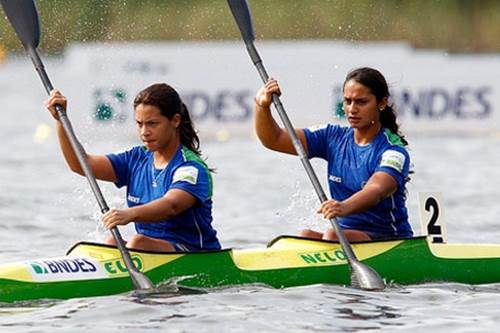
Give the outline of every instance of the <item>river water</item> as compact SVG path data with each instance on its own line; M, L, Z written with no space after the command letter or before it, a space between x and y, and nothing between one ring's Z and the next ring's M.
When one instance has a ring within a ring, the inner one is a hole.
M323 285L284 289L273 289L262 286L239 286L198 293L178 292L173 285L160 294L144 297L128 294L105 297L0 305L0 330L12 332L156 332L245 332L249 331L278 332L355 332L368 330L426 332L482 332L495 330L500 318L496 307L500 301L500 285L474 286L454 284L426 284L392 287L383 292L367 292L339 286ZM17 67L15 71L0 70L0 96L2 104L2 121L0 125L0 223L0 263L60 255L80 240L102 241L107 233L98 225L99 210L85 180L69 172L62 159L53 131L53 123L42 105L44 92L29 64L14 62L8 65ZM202 148L210 166L215 168L214 223L224 247L245 248L262 246L279 234L295 234L304 227L323 228L328 225L314 213L317 202L312 188L297 158L266 151L256 140L240 138L223 142L204 141ZM417 234L421 233L418 217L417 192L442 192L449 242L484 243L497 243L499 238L498 217L500 213L498 181L500 177L500 136L496 133L486 133L481 136L441 136L408 135L415 173L409 187L408 203L413 227ZM125 149L137 142L131 137L121 138L96 132L91 126L75 124L75 129L88 151L95 153ZM124 194L108 184L101 184L105 198L112 207L123 206ZM313 162L318 174L324 183L324 163ZM130 228L123 228L125 237L132 232Z

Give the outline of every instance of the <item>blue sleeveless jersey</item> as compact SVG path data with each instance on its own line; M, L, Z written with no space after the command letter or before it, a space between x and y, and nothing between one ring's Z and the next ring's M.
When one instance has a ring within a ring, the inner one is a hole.
M122 153L107 155L113 166L117 178L116 187L127 186L127 202L129 207L145 204L162 197L171 189L178 189L188 192L197 199L195 205L173 218L158 222L150 223L143 223L135 220L135 227L137 232L146 236L162 239L173 243L185 245L190 250L212 250L222 248L216 236L216 232L212 227L212 179L209 169L200 157L192 151L181 145L165 169L161 170L154 169L153 160L153 154L144 147L136 147Z
M309 158L318 157L324 159L328 162L328 181L331 197L338 201L343 201L362 189L370 177L376 172L385 172L394 178L398 185L397 191L393 194L365 212L338 218L339 225L346 229L352 229L395 237L410 237L414 234L408 221L408 214L406 206L405 184L408 178L410 165L410 158L399 137L386 129L382 129L371 143L365 146L357 145L354 139L354 130L350 127L344 127L330 124L316 129L304 129L308 147Z

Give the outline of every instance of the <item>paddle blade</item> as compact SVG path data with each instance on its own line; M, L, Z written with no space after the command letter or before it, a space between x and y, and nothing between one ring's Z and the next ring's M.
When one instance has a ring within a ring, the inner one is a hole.
M252 17L250 9L246 0L228 0L228 4L241 33L244 41L255 41L255 36L254 29L252 21Z
M6 15L23 45L26 49L32 48L34 49L38 47L40 39L40 29L38 12L35 5L34 0L0 0L0 2L4 10Z
M368 266L362 263L357 260L351 260L350 264L351 266L351 285L356 288L372 291L380 291L385 288L385 284L381 277L375 270Z
M140 272L135 270L129 270L130 275L135 289L138 290L150 290L154 289L154 286L150 279L147 276Z

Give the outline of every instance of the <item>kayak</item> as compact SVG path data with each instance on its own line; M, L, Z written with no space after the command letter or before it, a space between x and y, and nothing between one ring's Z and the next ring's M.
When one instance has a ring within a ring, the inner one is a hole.
M136 267L148 276L155 285L175 281L176 285L188 287L208 288L256 283L278 288L318 284L350 285L350 274L349 265L339 243L291 236L279 236L270 242L267 247L251 249L227 249L215 251L162 253L131 250L130 254ZM89 242L80 242L73 246L65 256L33 260L0 265L0 302L10 302L41 299L64 299L118 294L133 290L133 286L117 247ZM432 238L423 236L405 239L352 243L353 249L358 259L376 270L387 283L403 285L433 282L455 282L469 284L483 284L500 282L500 245L432 243Z

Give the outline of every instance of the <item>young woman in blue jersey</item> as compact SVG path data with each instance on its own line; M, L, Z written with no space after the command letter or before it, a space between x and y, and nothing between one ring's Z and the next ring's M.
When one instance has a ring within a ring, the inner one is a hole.
M200 157L199 139L193 127L188 110L175 90L165 83L150 85L138 94L134 100L135 118L139 136L144 145L135 147L119 154L97 155L85 154L96 177L101 180L113 182L119 187L127 186L127 209L112 209L103 216L102 221L106 228L110 229L116 226L135 222L136 233L127 243L126 247L154 251L191 251L220 249L220 245L212 225L212 180L210 170ZM66 98L57 91L52 91L46 103L47 107L57 121L57 132L63 154L71 170L79 174L83 174L81 167L58 118L55 109L56 103L66 108L67 103ZM106 242L115 245L114 241L110 236Z
M295 130L310 159L317 156L328 161L328 183L332 199L323 203L318 210L327 220L336 217L347 238L354 241L374 240L388 238L409 237L413 236L405 204L405 184L408 180L410 159L406 148L407 142L399 131L394 110L388 103L389 92L386 80L380 72L371 68L358 68L348 74L343 85L343 107L350 126L346 127L330 124L317 128ZM270 79L257 93L255 99L255 124L257 135L265 147L277 151L290 154L296 154L291 140L285 129L278 126L271 113L272 93L280 94L280 89L276 80ZM305 237L337 240L337 234L330 228L323 233L307 229L302 231L300 235Z

